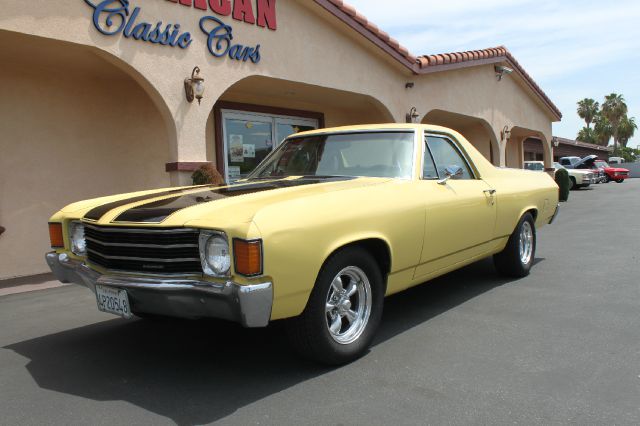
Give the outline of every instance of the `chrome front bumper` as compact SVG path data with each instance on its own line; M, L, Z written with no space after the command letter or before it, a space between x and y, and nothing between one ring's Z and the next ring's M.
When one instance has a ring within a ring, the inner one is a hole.
M248 285L242 285L229 281L225 283L215 283L193 279L184 279L158 276L142 277L112 274L101 274L79 261L71 259L65 254L46 253L46 261L57 279L64 283L73 283L87 287L95 293L95 284L126 290L130 300L131 308L134 313L143 313L186 318L218 318L241 323L244 327L266 327L270 319L273 300L273 287L271 282Z

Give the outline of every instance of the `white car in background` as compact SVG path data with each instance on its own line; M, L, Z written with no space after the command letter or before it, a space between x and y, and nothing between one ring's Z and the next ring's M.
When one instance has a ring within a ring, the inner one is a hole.
M587 187L596 182L596 177L592 171L575 169L567 169L559 163L554 162L554 167L556 171L560 169L565 169L569 174L571 185L570 189L575 189ZM524 161L524 169L535 171L544 171L544 161Z

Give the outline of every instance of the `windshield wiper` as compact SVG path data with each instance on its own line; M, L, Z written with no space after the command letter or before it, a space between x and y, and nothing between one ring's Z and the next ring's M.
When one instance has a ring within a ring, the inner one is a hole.
M271 176L272 177L257 177L246 179L244 180L247 181L254 181L273 180L280 180L285 178L289 176L279 176L275 177Z

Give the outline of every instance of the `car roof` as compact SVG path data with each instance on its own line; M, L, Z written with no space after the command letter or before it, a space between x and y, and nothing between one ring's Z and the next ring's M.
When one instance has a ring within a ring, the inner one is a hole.
M290 136L293 137L308 136L331 133L340 133L365 131L383 131L390 130L394 131L403 130L411 131L422 130L447 133L457 133L455 130L440 126L424 124L387 123L385 124L381 124L359 125L324 128L307 131L298 133Z

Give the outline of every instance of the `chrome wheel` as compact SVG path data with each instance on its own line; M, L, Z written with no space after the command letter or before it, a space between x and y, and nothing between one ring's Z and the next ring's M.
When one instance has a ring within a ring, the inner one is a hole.
M350 344L359 338L367 326L371 312L372 299L370 282L363 270L354 266L348 266L339 272L333 279L327 295L325 312L327 329L333 340L342 345Z
M521 229L519 239L519 249L520 259L523 265L525 265L529 263L531 259L533 251L534 239L532 225L527 221L523 221Z

